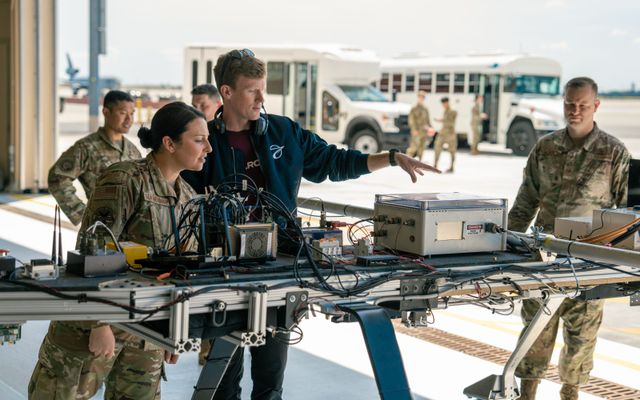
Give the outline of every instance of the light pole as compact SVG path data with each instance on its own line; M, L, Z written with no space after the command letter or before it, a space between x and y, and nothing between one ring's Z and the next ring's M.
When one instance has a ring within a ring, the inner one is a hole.
M89 25L90 38L89 65L90 69L89 80L89 123L90 131L96 131L99 126L99 106L100 94L101 89L99 83L99 54L106 55L106 42L105 38L106 34L105 22L105 0L90 0L90 20Z

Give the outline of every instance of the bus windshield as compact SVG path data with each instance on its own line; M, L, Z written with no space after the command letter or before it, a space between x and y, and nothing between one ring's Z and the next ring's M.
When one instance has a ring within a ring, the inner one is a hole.
M351 101L379 102L388 102L385 96L377 89L371 86L338 85L339 87Z
M560 81L559 77L551 76L517 75L519 76L509 75L505 77L504 91L522 94L531 94L550 95L552 96L559 95L560 91L559 82Z

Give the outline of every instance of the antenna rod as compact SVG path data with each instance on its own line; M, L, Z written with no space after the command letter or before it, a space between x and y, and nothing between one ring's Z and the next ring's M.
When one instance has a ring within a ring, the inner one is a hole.
M55 265L57 261L56 246L56 231L57 225L58 209L58 205L55 206L54 215L53 234L52 245L51 258L51 262Z
M58 230L58 259L57 257L58 262L58 266L62 266L64 264L62 248L61 227L61 211L60 207L57 207Z

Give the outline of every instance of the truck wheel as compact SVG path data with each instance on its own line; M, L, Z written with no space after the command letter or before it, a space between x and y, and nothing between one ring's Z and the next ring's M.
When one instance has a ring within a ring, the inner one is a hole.
M510 129L508 134L510 139L510 147L515 155L520 156L528 156L530 152L537 142L537 136L530 122L526 121L518 121L513 124Z
M359 131L354 135L353 135L349 143L349 148L360 151L363 153L375 153L379 152L381 147L375 132L369 129L366 129Z

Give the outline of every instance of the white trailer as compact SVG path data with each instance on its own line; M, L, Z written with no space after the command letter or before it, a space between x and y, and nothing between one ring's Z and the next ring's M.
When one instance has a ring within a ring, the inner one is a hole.
M433 118L442 116L443 110L439 99L449 97L451 107L458 112L456 130L460 138L467 139L471 126L471 111L476 93L484 96L483 111L489 116L482 126L483 139L504 145L518 155L527 155L540 136L564 126L560 88L561 65L557 62L547 58L518 54L508 55L483 55L432 57L401 57L382 61L382 72L376 86L391 99L411 103L415 102L418 89L427 92L426 104Z
M337 45L252 45L246 44L202 44L190 45L185 49L183 98L188 102L190 89L198 84L215 83L213 69L219 56L233 49L249 48L267 64L267 85L265 107L269 113L285 115L298 122L303 127L315 132L330 143L345 144L351 148L373 153L385 148L396 147L405 148L409 140L407 120L410 105L390 101L371 84L380 77L380 60L373 52L359 48Z

